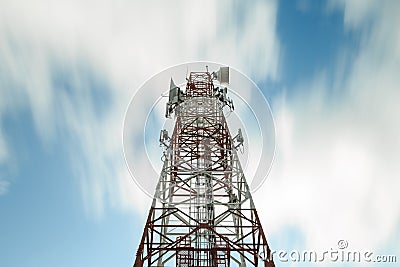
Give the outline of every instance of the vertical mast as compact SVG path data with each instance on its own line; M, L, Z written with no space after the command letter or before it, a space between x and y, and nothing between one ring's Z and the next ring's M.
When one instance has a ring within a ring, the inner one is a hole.
M208 267L215 266L263 266L270 267L274 266L271 253L256 210L235 149L244 142L240 131L234 138L230 133L223 112L225 105L233 110L233 103L227 96L227 88L214 87L214 80L218 80L221 85L229 81L229 68L221 68L217 73L201 72L191 72L184 93L171 79L169 100L166 106L166 118L175 112L175 125L171 138L166 130L161 130L160 141L165 147L163 159L164 163L133 267L150 266ZM237 146L233 140L238 141Z

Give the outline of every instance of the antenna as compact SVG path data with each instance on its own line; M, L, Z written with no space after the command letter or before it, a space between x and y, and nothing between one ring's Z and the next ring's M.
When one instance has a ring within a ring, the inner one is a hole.
M244 143L242 131L238 129L238 134L232 138L223 110L223 106L232 104L227 95L227 87L214 91L213 77L218 75L220 82L226 83L229 79L229 68L222 69L211 76L209 72L191 72L186 87L186 93L181 92L171 78L169 101L167 105L167 116L179 106L179 112L175 112L175 126L170 137L166 129L161 130L159 140L164 149L162 159L163 165L153 199L143 231L133 267L175 266L176 267L275 267L271 250L269 246L237 153Z
M172 104L178 103L179 99L179 94L180 88L177 86L175 84L172 78L170 80L169 100L169 103Z
M221 89L218 87L217 86L215 96L225 105L227 105L233 112L234 108L233 101L227 96L228 90L227 86Z
M233 139L233 141L235 141L238 143L233 147L236 149L237 149L241 146L243 147L244 140L241 129L239 127L238 132L238 133Z
M179 105L179 103L183 101L183 97L184 95L179 86L175 85L174 81L173 80L171 76L170 83L169 96L169 100L166 105L166 112L165 116L169 119L170 115L174 110L177 105Z
M220 68L217 72L213 72L212 74L212 78L218 80L220 84L229 84L229 67L220 67Z
M168 131L164 129L160 131L160 136L159 138L160 146L163 145L166 147L170 146L166 143L170 140L170 137L168 135Z

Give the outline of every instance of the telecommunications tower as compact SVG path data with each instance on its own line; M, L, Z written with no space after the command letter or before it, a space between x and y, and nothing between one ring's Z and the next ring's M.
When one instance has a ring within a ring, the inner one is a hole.
M166 129L160 132L160 144L164 146L163 165L133 267L175 266L180 267L203 267L254 266L275 267L269 247L236 151L243 143L243 137L240 129L235 137L230 134L223 111L224 106L234 110L233 102L227 96L227 85L229 81L229 67L222 67L216 72L191 72L188 78L185 91L175 85L171 77L168 103L166 105L166 118L175 113L175 125L171 137ZM214 88L214 82L219 86Z

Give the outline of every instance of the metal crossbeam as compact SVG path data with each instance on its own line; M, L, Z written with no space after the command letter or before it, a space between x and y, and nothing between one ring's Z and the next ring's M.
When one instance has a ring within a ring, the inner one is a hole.
M223 111L224 106L232 103L226 96L226 89L222 90L223 98L213 83L214 76L208 72L192 72L189 77L184 94L175 85L171 87L175 94L179 93L179 102L167 103L168 113L175 112L175 126L171 139L164 133L162 141L166 147L163 158L164 164L145 226L133 267L168 266L187 267L260 266L275 267L266 238L241 167Z

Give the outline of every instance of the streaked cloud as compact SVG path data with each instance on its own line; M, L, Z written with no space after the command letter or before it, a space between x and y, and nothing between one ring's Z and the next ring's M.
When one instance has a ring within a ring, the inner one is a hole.
M31 111L36 130L44 145L50 147L63 142L69 155L71 165L78 179L86 209L91 216L101 217L107 206L133 210L143 210L142 200L147 199L136 187L130 178L123 160L121 139L123 118L130 98L138 87L152 75L169 66L193 60L210 60L233 66L247 73L253 72L261 79L278 79L279 43L275 32L277 8L277 1L257 1L251 7L240 2L218 1L207 1L192 3L181 1L170 3L131 1L56 1L41 0L29 3L22 1L2 1L0 28L1 35L0 56L2 95L10 100L1 110L1 117L27 108ZM148 102L152 103L160 96L148 91Z
M50 147L62 141L69 156L69 165L74 171L88 215L100 218L108 206L144 214L148 208L148 199L131 180L125 165L122 152L122 125L126 108L132 95L146 79L169 66L189 61L208 60L224 63L251 75L256 81L281 80L280 45L276 31L277 1L258 1L250 5L241 2L213 1L168 3L135 1L52 1L44 0L31 2L15 1L1 1L0 20L0 123L6 117L26 109L31 111L36 131L44 145ZM399 18L396 12L399 8L396 1L331 1L330 8L344 12L345 30L360 34L359 47L343 50L334 73L322 70L306 82L272 99L277 129L277 154L270 178L255 195L258 212L265 223L267 233L276 233L293 223L306 238L308 248L329 246L346 237L351 245L381 247L398 227L400 210L398 204L400 143L398 98L400 47ZM12 145L0 131L0 164L6 165L13 152ZM13 188L7 177L0 179L0 195ZM160 95L154 91L149 91L146 105L155 102ZM137 130L142 131L142 125L137 125Z
M333 5L335 9L343 10L345 14L345 30L354 31L360 35L359 47L352 47L355 51L344 50L338 58L336 72L328 73L323 70L303 84L295 88L288 88L289 93L276 98L273 103L277 128L277 156L268 185L256 194L256 201L263 211L260 216L264 217L270 231L275 232L291 224L304 234L307 249L328 249L341 239L347 239L352 248L359 249L369 248L377 250L387 246L391 239L399 231L400 208L397 204L400 200L397 190L400 186L399 176L400 168L397 162L400 157L399 125L400 117L399 99L400 69L400 32L396 27L400 22L395 10L399 10L398 1L344 1Z

